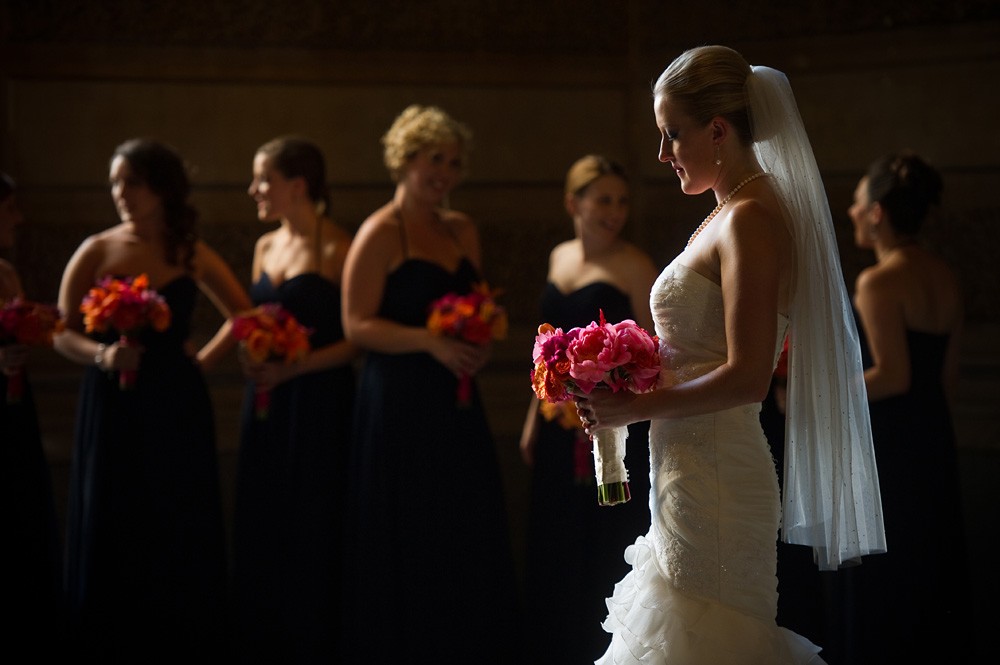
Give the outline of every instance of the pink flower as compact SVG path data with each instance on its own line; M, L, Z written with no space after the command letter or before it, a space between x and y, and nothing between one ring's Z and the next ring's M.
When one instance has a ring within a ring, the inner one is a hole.
M533 352L533 362L541 361L548 365L566 359L566 352L570 342L577 338L578 329L574 329L565 334L561 328L554 328L548 323L540 325L535 341Z
M616 392L624 389L636 392L645 392L655 387L660 375L660 360L658 339L652 337L632 320L626 320L614 325L607 323L601 311L599 320L584 328L574 328L566 332L547 323L539 326L533 350L532 386L538 399L553 402L570 399L573 393L590 393L600 384Z
M625 320L614 325L621 343L628 350L630 357L628 361L621 366L620 372L626 378L625 382L628 388L635 392L646 392L655 386L658 380L660 372L660 362L658 338L652 337L632 320Z
M589 395L600 384L615 392L622 390L643 392L654 388L660 376L659 342L630 319L613 325L607 323L602 310L598 320L583 328L573 328L566 333L545 322L539 327L533 350L534 367L531 372L531 381L535 396L547 403L567 402L581 392ZM628 484L624 481L606 481L604 462L597 470L599 501L600 505L611 505L629 500ZM618 455L619 470L610 469L626 478L618 446L608 445L619 438L617 433L610 438L600 436L603 430L594 435L594 452L603 460L608 460L610 454ZM591 467L588 447L582 437L574 449L577 473L587 475Z
M592 323L580 331L579 336L568 345L567 356L572 364L570 372L580 390L589 394L597 384L605 381L611 371L627 362L630 356L628 349L621 341L614 326L606 322L601 311L600 321ZM619 390L622 386L615 382L607 384L615 391Z

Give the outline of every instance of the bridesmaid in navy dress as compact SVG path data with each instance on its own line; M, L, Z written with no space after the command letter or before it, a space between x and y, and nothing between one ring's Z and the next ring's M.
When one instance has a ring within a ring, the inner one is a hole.
M261 222L279 222L281 226L261 236L255 247L250 294L254 304L279 303L310 330L310 353L294 364L271 362L253 364L241 353L248 381L244 402L235 516L234 547L236 609L239 629L238 644L241 662L284 663L334 662L336 654L340 587L343 506L346 498L345 481L355 386L352 362L356 347L344 339L341 318L340 280L351 236L327 216L327 189L324 159L317 145L300 138L283 136L257 149L249 191ZM265 419L255 416L254 393L258 386L270 391L270 405Z
M29 355L28 348L21 345L0 346L0 519L4 525L6 570L2 584L5 605L8 609L0 630L4 645L3 652L9 658L20 656L28 649L42 659L56 654L48 650L62 639L62 581L60 545L49 465L43 450L36 407L25 364ZM6 174L0 173L0 250L10 249L14 243L15 227L24 220L17 205L15 184ZM20 280L13 264L0 258L0 304L17 297L24 297ZM16 368L22 374L23 394L17 403L8 404L6 397L9 377ZM45 634L46 640L38 641L38 634Z
M469 132L437 107L412 106L403 111L383 138L386 164L397 183L393 199L372 214L360 227L346 263L344 315L347 336L367 351L359 391L351 476L353 482L352 541L356 546L349 573L354 584L348 598L352 624L347 662L388 663L417 659L420 652L439 662L506 662L505 651L513 646L515 585L504 500L494 441L475 387L470 404L460 406L456 398L460 374L475 375L488 361L490 349L431 334L425 326L430 303L449 292L468 293L481 276L479 234L470 217L445 207L446 197L463 175Z
M606 636L600 626L608 612L604 600L611 595L613 583L629 570L621 552L648 529L650 518L647 498L649 491L648 422L630 425L625 461L629 474L632 501L612 507L598 506L592 446L574 412L555 418L549 407L532 398L520 442L522 457L532 471L525 569L526 652L531 663L592 662L606 649ZM647 254L620 236L629 214L629 188L623 167L601 155L588 155L576 161L566 173L565 207L573 222L574 238L559 244L550 252L548 276L541 300L541 320L566 330L590 324L602 309L609 323L631 318L650 333L653 329L648 297L658 271Z
M109 180L120 223L85 239L65 267L58 304L67 317L66 330L55 338L56 349L70 359L85 366L77 408L67 527L67 583L73 648L111 662L130 662L139 655L148 662L202 662L220 658L225 648L227 563L212 406L203 371L234 346L228 331L230 316L251 306L249 299L225 261L196 234L196 212L187 202L190 186L183 162L171 148L152 140L134 139L119 145L111 159ZM121 345L112 331L87 336L79 306L89 289L104 276L129 277L146 273L151 287L162 295L171 309L170 327L161 332L148 328L140 334L138 344ZM198 291L207 295L225 321L208 343L193 356L188 343ZM116 372L138 370L133 388L120 390Z
M856 569L861 638L858 663L884 663L891 657L914 663L973 662L975 627L973 623L955 437L949 401L956 381L963 315L962 293L956 273L940 256L921 245L919 236L943 190L940 173L918 155L904 151L877 159L858 183L849 213L853 223L855 244L875 252L876 262L858 275L854 297L865 366L865 377L882 498L888 551ZM940 529L947 529L948 539L942 541Z

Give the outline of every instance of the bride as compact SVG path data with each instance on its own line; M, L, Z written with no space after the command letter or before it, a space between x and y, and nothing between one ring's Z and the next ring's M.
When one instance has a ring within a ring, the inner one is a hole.
M686 195L713 190L719 204L693 232L684 251L666 267L653 286L650 302L664 361L660 388L640 395L597 391L577 404L588 432L650 419L651 527L624 551L632 570L615 587L604 626L612 641L599 663L761 664L822 662L817 645L777 625L776 537L780 523L785 541L812 546L820 569L833 569L886 549L859 348L841 273L828 202L786 77L773 69L750 66L737 52L719 45L685 51L662 73L654 88L654 115L662 137L658 159L673 168ZM790 335L785 497L780 498L776 470L757 416L786 334Z

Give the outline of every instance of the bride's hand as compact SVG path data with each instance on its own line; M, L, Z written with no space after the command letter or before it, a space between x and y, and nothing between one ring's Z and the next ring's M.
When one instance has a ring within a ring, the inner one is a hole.
M616 393L606 388L597 388L588 395L576 395L574 398L579 416L587 434L592 436L597 430L630 425L635 419L632 415L632 405L636 398L636 394L628 390L622 390Z

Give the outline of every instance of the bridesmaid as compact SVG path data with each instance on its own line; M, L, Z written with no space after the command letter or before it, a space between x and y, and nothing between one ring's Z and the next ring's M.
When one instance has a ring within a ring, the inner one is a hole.
M212 405L201 366L210 366L234 345L228 332L230 316L251 306L249 299L225 261L197 236L196 211L188 202L190 183L181 157L164 143L135 138L116 147L110 163L109 188L121 222L84 240L65 267L58 303L67 316L67 329L56 337L56 349L85 368L77 408L67 534L67 579L74 648L111 662L129 662L138 655L167 662L204 662L220 658L224 638L227 562ZM86 333L79 305L90 288L105 276L126 277L143 274L171 308L171 321L166 331L143 330L137 344L121 345L115 333ZM187 349L199 289L210 299L225 322L195 357ZM125 370L137 370L134 387L122 390L115 374Z
M43 450L36 406L25 366L29 353L23 345L0 346L0 520L4 524L5 575L2 583L5 604L10 611L3 621L4 652L9 660L29 652L39 656L56 656L53 647L63 638L62 591L60 544L49 465ZM15 183L9 176L0 172L0 250L9 250L14 246L15 228L24 218L17 204ZM0 304L24 295L18 273L12 263L0 258ZM7 403L8 382L15 371L22 372L23 393L18 403ZM47 637L43 642L36 638L43 631Z
M526 622L529 662L591 662L602 654L607 639L600 625L607 613L605 600L612 592L612 580L621 578L629 570L621 552L648 528L650 518L647 499L649 488L648 422L630 426L626 457L633 500L620 506L602 507L597 504L594 463L589 437L584 433L572 402L569 417L554 418L550 406L531 400L520 443L522 456L532 472L526 555ZM541 298L541 319L565 330L590 324L602 309L609 323L631 318L648 331L653 330L648 297L658 271L647 254L620 236L629 214L629 187L623 167L601 155L587 155L576 161L566 175L564 205L573 223L574 237L551 250L547 282Z
M975 633L970 610L971 598L957 452L950 403L957 377L963 318L962 292L956 272L935 252L921 245L921 233L941 197L942 179L938 171L916 154L905 152L885 156L873 162L857 186L849 213L854 225L855 245L874 251L876 262L857 277L854 301L858 317L875 450L882 492L888 552L856 570L859 612L862 618L861 663L880 663L896 656L907 662L971 662ZM943 541L939 527L947 529L947 541Z
M499 653L513 646L514 576L501 478L493 439L476 387L467 406L458 404L459 375L475 375L488 361L491 349L432 334L426 326L430 303L448 293L467 294L481 277L479 235L471 217L447 207L447 197L464 173L470 136L466 128L437 107L412 106L402 111L383 138L385 163L396 183L394 197L363 221L345 265L344 319L347 337L368 351L359 389L351 478L355 483L351 534L357 549L349 571L354 584L348 598L353 622L348 662L391 663L414 659L416 651L426 649L429 656L442 662L506 662Z
M253 363L241 352L248 383L244 403L235 518L235 581L241 662L333 663L336 654L340 583L344 486L355 386L351 362L356 354L354 345L344 339L340 311L342 268L352 237L329 218L324 157L317 146L301 138L282 137L260 146L253 160L253 178L248 192L257 205L257 217L263 222L279 222L281 226L261 236L255 247L250 294L254 304L279 303L310 330L310 353L293 365L276 362ZM266 419L254 414L254 392L259 387L270 391L270 403Z

